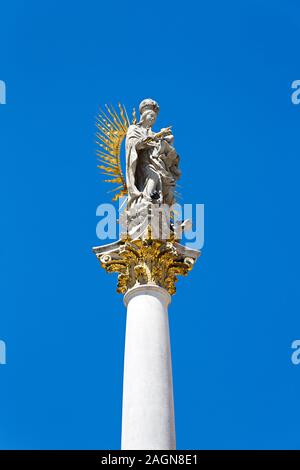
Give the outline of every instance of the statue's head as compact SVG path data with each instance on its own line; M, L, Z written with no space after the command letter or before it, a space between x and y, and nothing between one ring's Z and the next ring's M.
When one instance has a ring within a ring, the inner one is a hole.
M146 128L147 127L153 127L151 126L155 123L159 110L159 106L157 102L153 100L148 98L149 99L145 99L140 103L139 107L140 117L140 123L144 124Z

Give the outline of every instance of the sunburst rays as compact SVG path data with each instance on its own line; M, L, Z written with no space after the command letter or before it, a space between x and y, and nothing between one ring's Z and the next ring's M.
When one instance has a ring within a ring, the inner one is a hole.
M101 148L97 152L100 164L98 167L107 178L103 181L118 185L108 192L116 192L113 198L114 201L127 194L127 190L126 183L121 166L120 155L122 142L126 135L130 122L125 107L118 103L119 112L117 112L113 106L105 105L106 112L101 110L97 116L96 121L96 125L98 130L96 134L96 143Z

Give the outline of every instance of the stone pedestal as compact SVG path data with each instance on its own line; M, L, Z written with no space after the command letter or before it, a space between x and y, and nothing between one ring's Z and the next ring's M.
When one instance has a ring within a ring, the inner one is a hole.
M171 357L169 333L168 308L171 298L170 294L164 288L154 285L132 287L124 296L124 302L127 307L127 317L124 368L123 396L122 435L122 450L132 449L162 450L175 449L175 434L173 392Z

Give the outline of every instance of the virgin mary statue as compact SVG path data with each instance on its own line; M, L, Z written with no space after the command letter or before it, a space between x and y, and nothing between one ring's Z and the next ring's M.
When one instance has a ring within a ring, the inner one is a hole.
M170 127L162 129L159 133L152 132L152 127L156 120L159 111L159 107L158 103L151 99L146 99L141 102L139 107L140 117L140 121L136 124L129 126L126 137L126 180L128 192L127 211L134 209L139 210L150 204L166 204L170 207L174 202L174 191L177 179L181 176L178 167L179 158L173 145L174 138Z

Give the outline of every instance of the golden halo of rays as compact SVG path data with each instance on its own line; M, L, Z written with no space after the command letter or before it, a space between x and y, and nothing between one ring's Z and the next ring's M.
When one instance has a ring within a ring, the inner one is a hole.
M100 172L109 178L103 181L105 182L116 184L118 185L109 192L116 192L112 200L115 201L127 194L127 190L125 178L122 171L120 157L121 149L121 145L126 135L130 123L125 106L118 103L118 111L111 105L105 105L106 111L100 110L100 111L96 118L96 126L98 130L96 133L96 143L101 149L96 151L100 164L98 167L103 172ZM135 120L135 110L133 110L133 124Z

